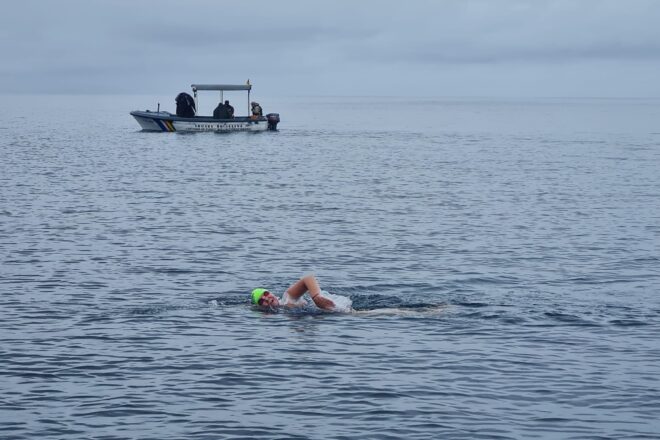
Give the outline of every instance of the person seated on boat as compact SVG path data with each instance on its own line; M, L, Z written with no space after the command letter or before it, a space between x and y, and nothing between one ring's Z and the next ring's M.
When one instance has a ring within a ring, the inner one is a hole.
M189 94L182 92L175 98L176 106L176 115L180 117L195 117L195 102L193 98Z
M227 100L225 100L224 106L226 107L228 116L230 119L234 118L234 107L230 105L229 101Z
M229 113L227 107L221 102L220 102L213 112L213 117L216 119L228 119L229 117Z
M263 112L261 107L258 103L253 101L251 104L252 118L255 119L263 115Z
M308 304L302 296L308 292L312 300L319 309L332 310L335 308L335 303L321 294L321 289L317 280L314 275L310 274L302 277L288 288L284 293L281 300L267 289L261 288L254 289L251 293L251 303L256 306L263 309L275 309L281 305L288 307L303 307Z

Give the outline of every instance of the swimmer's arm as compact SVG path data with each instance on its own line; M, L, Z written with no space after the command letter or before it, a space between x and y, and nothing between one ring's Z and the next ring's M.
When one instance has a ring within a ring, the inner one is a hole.
M335 303L330 300L326 298L319 294L319 295L316 296L312 298L317 307L318 307L322 309L331 310L335 308Z
M320 308L329 310L334 308L335 304L330 300L321 296L321 289L314 275L310 274L304 276L287 289L290 297L296 301L300 298L308 291L316 306Z
M305 293L309 291L311 297L313 298L317 295L320 295L321 290L317 280L313 275L309 274L304 276L297 281L293 284L287 289L289 295L293 300L297 300L301 298Z

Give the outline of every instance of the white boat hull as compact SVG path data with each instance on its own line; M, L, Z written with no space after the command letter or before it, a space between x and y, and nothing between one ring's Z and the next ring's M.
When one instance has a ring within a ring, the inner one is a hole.
M278 114L276 123L272 116L253 118L247 117L239 117L231 119L216 119L209 117L200 117L188 118L178 117L168 112L133 111L131 114L145 131L170 132L233 132L237 131L256 132L269 130L275 130L279 121L279 116Z

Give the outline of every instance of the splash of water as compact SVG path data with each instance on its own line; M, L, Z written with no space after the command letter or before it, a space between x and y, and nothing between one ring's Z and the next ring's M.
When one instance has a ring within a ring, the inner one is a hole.
M323 296L334 302L335 306L334 310L335 312L348 313L352 312L352 300L348 297L343 296L330 293L322 290L321 292Z

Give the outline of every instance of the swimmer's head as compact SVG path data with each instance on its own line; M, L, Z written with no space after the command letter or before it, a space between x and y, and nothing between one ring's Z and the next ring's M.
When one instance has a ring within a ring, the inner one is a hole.
M257 305L261 307L276 307L280 304L278 298L266 289L261 288L257 288L252 291L251 296L251 302L253 305Z
M267 293L267 290L262 288L257 288L252 291L251 296L251 301L253 305L257 305L261 299L261 298L266 291Z

